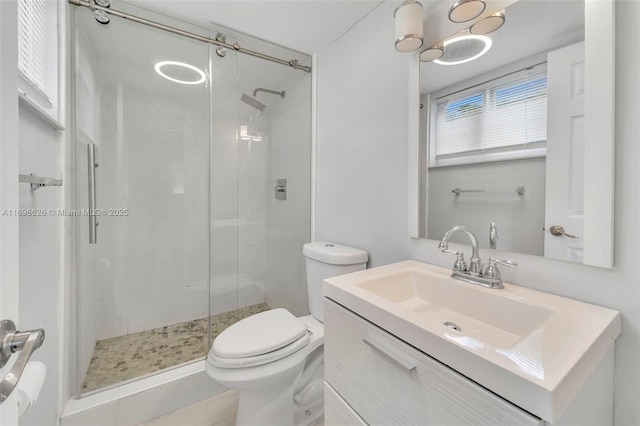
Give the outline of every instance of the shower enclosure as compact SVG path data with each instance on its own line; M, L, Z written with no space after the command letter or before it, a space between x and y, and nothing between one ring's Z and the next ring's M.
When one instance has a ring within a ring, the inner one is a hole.
M87 8L75 7L74 61L75 81L72 89L75 135L68 149L75 188L72 225L67 235L74 243L70 254L75 261L76 368L74 381L81 396L202 359L207 353L213 338L228 326L255 312L283 306L299 316L308 312L302 245L310 240L311 78L308 72L113 16L108 24L97 23L95 13ZM310 57L215 25L205 30L119 2L112 2L111 8L206 37L240 45L268 55L309 65Z

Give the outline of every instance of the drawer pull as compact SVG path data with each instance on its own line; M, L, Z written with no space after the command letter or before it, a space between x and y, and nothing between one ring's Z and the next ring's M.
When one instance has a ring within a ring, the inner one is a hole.
M363 337L363 342L374 350L382 354L402 367L409 373L416 369L416 365L414 361L393 349L386 344L375 338L371 336Z

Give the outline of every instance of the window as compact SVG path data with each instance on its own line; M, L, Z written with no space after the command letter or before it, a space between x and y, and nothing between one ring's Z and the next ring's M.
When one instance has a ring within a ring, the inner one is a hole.
M44 0L19 0L18 7L18 17L19 21L18 32L18 68L31 82L44 92L45 88L46 68L46 6Z
M36 101L41 107L52 108L57 98L57 2L49 0L18 0L18 53L19 91L32 101Z
M546 154L546 123L547 87L546 64L541 64L449 94L434 97L432 109L430 140L430 167L454 165L542 156Z

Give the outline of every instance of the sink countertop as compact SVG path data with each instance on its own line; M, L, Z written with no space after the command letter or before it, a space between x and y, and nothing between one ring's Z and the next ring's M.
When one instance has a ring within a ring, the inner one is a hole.
M451 270L417 261L410 260L331 278L324 281L324 295L513 403L547 421L554 422L559 418L621 332L621 319L617 311L507 283L504 290L489 289L450 278ZM461 327L459 332L443 324L450 321Z

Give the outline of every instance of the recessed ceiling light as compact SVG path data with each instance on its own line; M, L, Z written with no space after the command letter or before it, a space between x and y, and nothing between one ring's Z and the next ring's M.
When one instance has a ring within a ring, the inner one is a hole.
M485 54L492 47L492 42L489 37L482 35L477 35L467 34L454 37L444 42L445 54L439 59L432 61L441 65L457 65L472 61Z
M161 76L171 81L182 84L194 85L203 83L206 79L206 75L204 71L192 65L186 63L175 61L160 61L155 66L155 71ZM196 78L190 79L191 75Z

